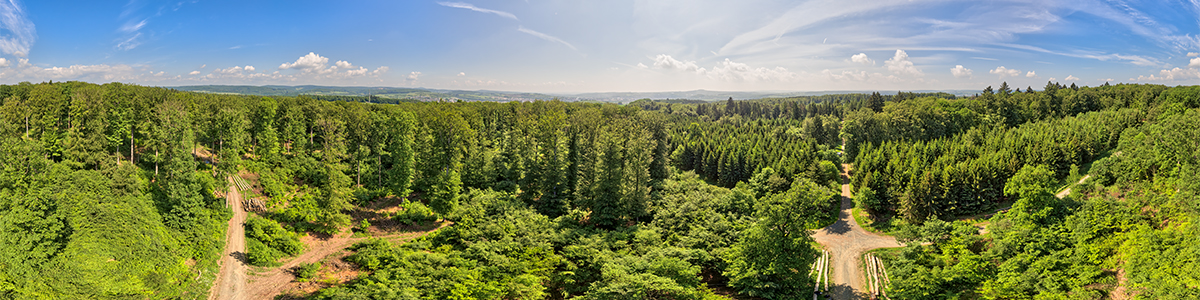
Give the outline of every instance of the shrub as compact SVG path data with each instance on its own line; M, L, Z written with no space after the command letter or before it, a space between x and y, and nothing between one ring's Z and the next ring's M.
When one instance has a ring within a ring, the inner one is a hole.
M403 210L396 215L395 220L407 225L420 225L435 221L436 220L436 216L432 210L422 203L413 201L406 201L400 206Z
M278 259L284 256L283 252L267 246L256 239L248 238L246 241L246 259L249 264L256 266L270 266L275 265Z
M288 255L295 255L301 253L304 247L295 234L286 230L278 223L272 220L259 217L250 217L245 221L246 237L259 241L266 246L277 250Z
M317 273L320 268L320 264L316 263L307 263L299 265L293 269L293 273L296 277L297 281L304 282L309 280L315 277Z

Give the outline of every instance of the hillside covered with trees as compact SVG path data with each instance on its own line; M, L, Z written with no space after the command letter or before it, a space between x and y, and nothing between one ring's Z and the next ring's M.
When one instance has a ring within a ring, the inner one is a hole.
M837 217L842 166L850 163L856 207L870 214L873 225L910 243L908 247L881 252L893 280L888 294L895 299L968 298L1001 299L1057 298L1110 299L1118 288L1139 299L1198 298L1200 185L1195 183L1200 154L1200 88L1147 85L1063 86L1049 82L1043 91L986 88L979 97L957 98L948 94L851 94L704 103L643 100L626 105L548 101L520 102L378 102L351 97L255 96L198 93L111 83L59 82L0 86L0 299L205 298L213 280L230 213L223 198L229 177L250 177L263 207L246 221L248 263L270 267L306 251L302 236L334 234L384 222L447 225L424 237L403 242L375 238L353 245L344 260L360 272L356 280L328 285L306 296L315 299L790 299L810 296L814 281L809 272L820 251L810 234ZM957 219L1000 210L985 225ZM1061 200L1053 193L1089 175Z

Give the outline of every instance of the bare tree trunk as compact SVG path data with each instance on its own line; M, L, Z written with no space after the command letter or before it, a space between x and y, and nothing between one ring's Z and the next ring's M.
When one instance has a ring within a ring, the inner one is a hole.
M134 128L131 124L130 127L130 131L131 129L130 136L130 160L131 164L134 164Z
M155 164L155 176L157 177L159 173L159 164L157 160L158 159L156 159ZM155 155L156 158L159 156L159 152L156 148Z

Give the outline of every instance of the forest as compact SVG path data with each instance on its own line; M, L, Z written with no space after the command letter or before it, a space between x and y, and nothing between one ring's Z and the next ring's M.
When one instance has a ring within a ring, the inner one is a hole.
M556 101L510 102L385 101L355 96L255 96L200 93L116 83L50 82L0 85L0 299L196 299L209 297L231 212L224 198L231 180L250 180L250 193L263 204L245 223L248 264L273 267L306 251L305 238L351 232L368 238L349 247L344 259L359 275L296 297L314 299L798 299L810 296L815 280L809 272L822 248L810 235L837 218L843 171L849 171L854 203L874 229L900 238L907 247L876 250L891 274L888 296L897 299L1109 299L1119 292L1140 300L1200 298L1200 183L1200 88L1125 84L1082 87L1048 83L1041 91L988 87L975 97L957 97L943 93L851 94L713 102L640 100L626 105ZM370 236L382 223L404 232L436 228L422 237L401 241ZM1054 195L1069 186L1066 197Z

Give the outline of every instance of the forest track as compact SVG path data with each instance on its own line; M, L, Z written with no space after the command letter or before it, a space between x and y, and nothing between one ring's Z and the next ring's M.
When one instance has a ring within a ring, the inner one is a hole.
M813 236L816 241L827 248L832 253L832 281L833 285L830 289L834 299L866 299L864 274L860 268L859 260L863 253L873 249L903 246L893 237L871 233L858 226L852 214L853 203L849 185L849 164L843 164L842 180L843 178L841 208L838 221L826 227L816 231Z
M1066 188L1055 195L1058 198L1063 198L1070 194L1072 188L1068 187ZM1090 178L1092 176L1089 174L1081 178L1076 184L1081 184L1086 180Z
M438 226L427 230L366 237L355 237L348 231L341 232L326 238L301 238L306 247L305 252L289 260L280 266L269 268L261 272L252 275L246 289L250 299L273 299L282 294L296 292L306 292L299 283L295 282L295 277L291 270L301 264L321 262L332 255L344 256L343 250L355 243L373 238L379 238L392 241L401 240L407 240L417 238L452 224L451 222L443 222Z
M230 183L228 192L226 196L226 201L233 213L232 217L228 222L226 242L220 263L220 269L216 281L210 291L208 299L212 300L241 299L247 299L245 294L246 288L246 264L244 223L247 213L242 207L242 196L232 178L226 178Z

